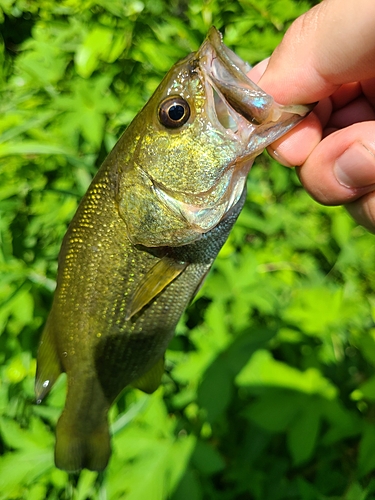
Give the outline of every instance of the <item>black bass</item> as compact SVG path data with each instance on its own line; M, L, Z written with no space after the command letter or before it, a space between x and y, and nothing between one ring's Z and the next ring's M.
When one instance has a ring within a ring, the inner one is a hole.
M246 177L255 157L267 146L292 128L310 109L305 106L281 106L246 77L246 73L250 68L222 43L220 33L213 27L199 50L176 64L169 72L153 95L122 136L101 167L80 204L64 238L60 254L57 286L51 311L43 332L37 359L36 398L40 404L62 371L67 373L68 389L65 407L57 425L56 434L55 460L57 467L70 471L86 468L100 471L106 467L111 453L107 415L110 407L124 388L130 384L150 394L159 386L164 367L164 354L179 318L200 286L244 205Z

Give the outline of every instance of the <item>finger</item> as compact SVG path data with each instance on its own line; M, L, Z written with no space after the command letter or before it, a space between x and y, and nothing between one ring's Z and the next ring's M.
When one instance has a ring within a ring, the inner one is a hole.
M265 71L267 67L270 58L266 58L251 68L251 69L247 75L254 83L258 83L258 82Z
M314 108L314 112L307 117L290 132L269 146L267 150L271 157L272 157L285 166L292 167L302 164L315 146L318 144L322 136L322 127L321 122L325 125L328 121L332 107L328 98L326 102L321 102ZM263 74L269 62L269 57L253 67L248 74L248 78L257 83Z
M314 102L330 95L342 84L374 77L373 55L375 50L375 32L373 22L375 15L375 2L371 0L362 0L359 8L356 0L325 0L296 20L291 26L272 56L265 72L259 83L264 90L274 96L277 102L284 104Z
M362 91L360 82L354 82L352 83L344 84L339 87L338 90L333 93L331 97L332 103L334 109L339 109L343 107L361 95Z
M375 122L364 122L355 124L345 129L336 132L324 138L313 151L299 170L299 176L303 185L313 198L322 204L331 205L346 204L356 200L375 189Z
M368 230L373 233L375 233L375 192L371 192L357 200L346 205L345 207L350 214L357 222L363 226Z
M285 166L291 166L302 165L313 150L320 142L322 135L322 128L321 123L315 113L311 113L306 118L295 127L287 134L269 146L267 150L272 157Z
M323 129L326 125L332 112L332 103L333 101L332 97L323 99L314 107L314 113L318 118L322 124ZM247 75L254 83L258 83L260 79L264 73L268 65L270 58L268 58L263 60L254 66ZM341 97L337 98L338 103L342 102L345 104L361 94L361 90L360 83L358 82L355 87L357 90L354 95L354 90L349 90L349 96L347 91L346 93L341 92Z
M375 119L375 112L373 108L368 101L368 100L363 97L359 97L342 108L334 112L331 116L327 125L329 127L333 127L338 129L342 128L347 127L355 123L366 121L370 121Z
M372 78L361 82L361 86L363 94L364 94L370 103L374 106L375 106L375 78Z
M332 99L330 98L324 98L316 105L314 109L314 113L318 118L321 123L323 130L326 126L329 121L332 113L333 108Z

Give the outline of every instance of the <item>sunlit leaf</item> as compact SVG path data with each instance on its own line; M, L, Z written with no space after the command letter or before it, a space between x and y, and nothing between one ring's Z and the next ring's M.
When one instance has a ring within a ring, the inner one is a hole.
M319 371L313 368L310 368L302 372L284 363L274 360L269 352L264 350L258 350L252 357L249 362L238 375L236 378L236 383L241 386L264 386L277 387L299 391L308 394L320 394L328 399L332 399L337 395L337 390L333 384L327 379L323 377Z

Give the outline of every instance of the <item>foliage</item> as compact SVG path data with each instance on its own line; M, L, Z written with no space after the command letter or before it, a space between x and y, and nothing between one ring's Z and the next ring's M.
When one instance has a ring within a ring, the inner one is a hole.
M182 319L167 354L167 370L162 387L152 397L128 388L111 411L114 454L107 471L102 475L86 471L74 477L53 467L53 433L64 402L65 380L63 376L43 405L34 405L33 384L38 340L50 306L56 277L58 251L66 227L98 166L169 68L178 59L198 47L211 23L224 31L226 43L251 64L269 55L292 20L311 6L295 0L205 0L111 0L60 0L0 0L1 59L0 90L0 319L0 499L49 499L204 500L369 499L375 497L375 371L375 347L374 238L350 219L342 208L323 208L308 198L293 173L262 155L248 178L248 202L201 292Z

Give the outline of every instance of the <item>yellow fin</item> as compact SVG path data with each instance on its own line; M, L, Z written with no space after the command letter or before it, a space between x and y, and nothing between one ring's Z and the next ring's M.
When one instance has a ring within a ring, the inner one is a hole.
M153 393L159 386L161 382L161 378L164 372L164 355L152 368L131 384L134 387L141 390L146 393L149 394Z
M42 335L37 357L37 369L35 385L36 402L39 404L48 393L59 376L63 372L57 351L51 328L51 323L48 319Z
M144 276L137 287L131 299L127 309L126 320L128 320L138 312L154 298L187 267L188 263L184 262L179 262L169 257L165 256L152 267Z

